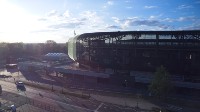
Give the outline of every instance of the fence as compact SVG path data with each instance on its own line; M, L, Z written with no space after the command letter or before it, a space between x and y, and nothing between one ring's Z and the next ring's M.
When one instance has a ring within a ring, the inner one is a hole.
M32 99L28 99L28 104L29 104L36 107L40 108L49 112L61 112L61 110L59 109L54 105L46 103L36 100Z

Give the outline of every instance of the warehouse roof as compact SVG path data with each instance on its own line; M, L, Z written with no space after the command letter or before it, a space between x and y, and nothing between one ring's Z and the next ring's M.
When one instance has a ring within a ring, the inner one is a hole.
M68 56L64 53L48 53L44 56Z

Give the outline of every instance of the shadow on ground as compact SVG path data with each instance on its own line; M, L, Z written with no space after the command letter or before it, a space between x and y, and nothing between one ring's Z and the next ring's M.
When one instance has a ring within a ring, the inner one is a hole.
M35 72L21 71L20 71L23 76L24 76L26 80L38 83L42 83L52 85L52 84L58 86L62 86L62 83L60 82L58 82L50 78L47 77L49 76Z

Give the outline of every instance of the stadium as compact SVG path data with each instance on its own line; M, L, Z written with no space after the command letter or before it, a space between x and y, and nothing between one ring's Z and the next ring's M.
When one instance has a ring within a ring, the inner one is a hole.
M136 71L151 72L155 72L156 68L160 66L164 66L171 75L178 76L181 80L185 81L194 82L200 82L200 30L193 30L189 31L129 31L107 32L85 33L74 37L69 39L68 44L68 53L69 57L78 63L80 67L89 68L87 69L94 70L104 72L110 71L112 74L125 75L131 76Z

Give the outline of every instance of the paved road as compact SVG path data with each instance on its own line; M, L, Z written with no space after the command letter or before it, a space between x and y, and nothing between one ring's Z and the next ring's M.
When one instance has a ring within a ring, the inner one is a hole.
M31 87L27 86L24 87L26 87L26 91L18 91L15 84L14 83L14 76L17 80L18 75L16 72L10 73L3 71L4 72L0 72L0 76L3 75L10 76L5 79L4 78L0 78L0 85L2 85L3 91L0 100L2 103L4 107L10 106L11 104L15 104L17 108L18 111L23 111L23 112L28 110L30 112L35 110L35 112L39 111L43 112L48 111L57 112L55 111L64 112L68 111L73 112L95 112L93 111L100 112L115 112L119 110L122 112L124 111L126 112L130 112L128 111L134 112L135 110L134 108L126 107L118 105L115 105L108 103L101 102L94 99L84 99L72 96L68 96L54 92L49 91Z
M26 87L27 91L23 92L17 91L15 85L10 86L6 84L5 86L8 87L8 93L4 93L4 94L8 94L7 96L11 98L16 97L15 99L20 99L16 101L18 101L20 106L18 107L25 107L24 105L28 104L33 105L31 99L35 99L37 100L33 100L39 105L34 105L35 106L44 109L51 105L54 109L56 108L60 109L60 111L64 110L73 111L73 109L78 109L75 111L94 111L105 112L109 111L113 112L118 111L118 110L127 112L131 111L133 112L137 110L135 108L125 107L117 105L113 105L109 103L102 102L90 99L91 100L86 100L75 97L69 96L64 96L64 95L43 90L29 87L28 86ZM26 73L22 74L15 71L12 71L0 70L0 79L7 81L14 82L14 77L15 79L16 80L21 79L28 80L34 83L43 83L43 81L47 84L54 84L61 85L62 87L61 79L56 77L52 78L52 77L45 74L36 74ZM69 87L78 89L76 88L82 89L80 88L87 89L91 92L98 90L99 92L101 91L122 92L126 91L127 92L134 92L135 90L128 88L124 88L115 86L95 85L88 83L84 83L77 81L69 81L68 86ZM20 92L16 95L12 95L16 93L15 92ZM16 90L15 91L13 94L12 90ZM21 98L22 96L26 98ZM10 91L12 94L9 93ZM23 99L27 98L26 99L26 100ZM29 101L28 103L26 102Z
M67 109L72 111L89 112L97 108L98 104L98 102L93 104L89 104L87 100L84 100L80 98L78 99L79 98L66 97L52 92L52 93L48 91L36 89L26 86L26 90L25 92L21 91L18 91L15 84L8 82L0 81L0 85L1 84L3 89L3 93L1 98L11 103L8 104L14 104L18 107L20 107L22 105L33 102L40 102L44 107L47 106L52 106L56 109L54 110L65 110ZM85 104L85 107L81 105L81 104ZM94 105L95 104L97 105Z

